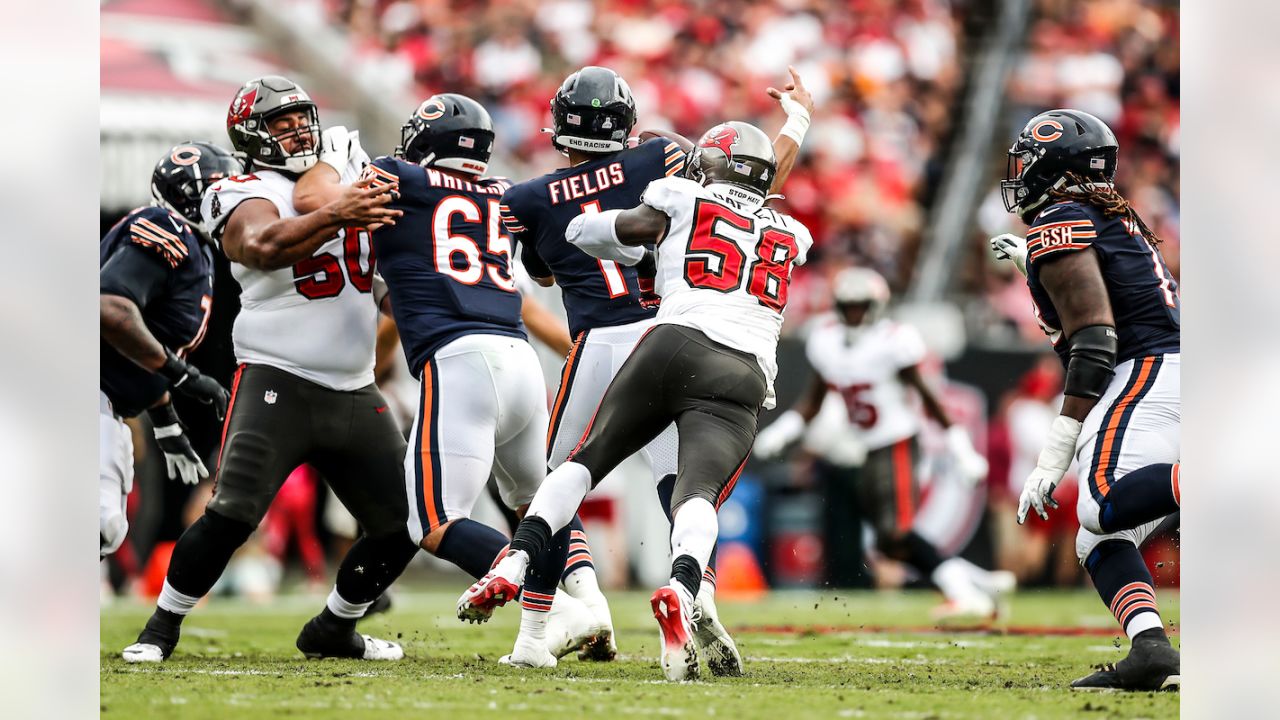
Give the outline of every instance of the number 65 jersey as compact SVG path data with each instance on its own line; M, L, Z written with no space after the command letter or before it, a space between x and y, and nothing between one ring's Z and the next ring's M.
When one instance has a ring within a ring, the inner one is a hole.
M697 329L716 342L755 356L768 383L764 408L773 408L776 402L773 384L777 373L776 350L783 321L792 267L803 264L813 241L809 230L796 220L762 205L759 197L727 184L701 185L685 178L669 177L649 183L641 201L671 218L668 232L657 248L656 291L663 299L655 322L681 325Z
M241 310L233 325L233 343L237 362L272 366L334 390L351 391L373 384L374 350L378 311L371 294L375 269L368 231L352 226L339 231L310 257L288 267L266 271L231 262L232 274L241 287ZM251 174L224 178L204 193L201 216L212 237L220 243L226 220L240 203L252 199L263 199L273 203L282 219L299 216L293 204L295 180L276 171L258 169ZM343 186L356 182L369 158L362 150L355 153L340 177Z

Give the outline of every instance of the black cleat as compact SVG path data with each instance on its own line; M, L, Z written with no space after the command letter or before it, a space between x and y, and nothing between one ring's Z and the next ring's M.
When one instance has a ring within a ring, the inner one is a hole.
M160 662L166 660L173 652L179 640L180 634L180 626L166 621L153 614L144 627L135 643L125 648L122 652L123 659L128 662Z
M1141 691L1178 690L1180 686L1180 654L1170 643L1162 629L1156 628L1142 632L1134 638L1128 657L1114 664L1108 663L1095 672L1072 683L1072 688L1078 690L1128 690Z
M399 644L356 633L352 626L340 625L326 621L322 613L308 621L301 631L296 641L296 646L307 658L316 659L331 657L370 660L401 660L404 655L403 650Z
M389 594L385 593L377 597L368 608L360 619L366 619L374 615L387 612L392 608L392 601Z

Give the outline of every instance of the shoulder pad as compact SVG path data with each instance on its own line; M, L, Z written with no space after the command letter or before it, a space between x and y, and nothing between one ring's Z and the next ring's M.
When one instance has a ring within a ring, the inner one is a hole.
M1028 264L1056 253L1078 251L1089 247L1097 236L1097 232L1092 215L1077 202L1062 202L1048 207L1041 211L1033 221L1027 237Z

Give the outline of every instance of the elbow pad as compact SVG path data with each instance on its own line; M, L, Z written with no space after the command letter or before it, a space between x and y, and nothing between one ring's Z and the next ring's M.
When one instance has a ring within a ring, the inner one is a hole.
M614 261L627 266L633 266L643 258L645 251L643 247L621 245L617 238L614 224L621 210L615 209L596 213L583 213L572 220L566 230L566 240L588 254L600 259Z
M1113 326L1093 325L1080 329L1069 338L1068 361L1064 391L1066 395L1096 399L1104 393L1113 376L1118 350L1118 337Z

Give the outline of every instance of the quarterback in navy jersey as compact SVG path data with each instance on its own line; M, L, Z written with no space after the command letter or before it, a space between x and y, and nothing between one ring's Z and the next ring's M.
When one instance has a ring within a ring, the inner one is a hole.
M156 204L134 210L112 227L100 241L100 553L104 557L119 548L127 530L123 504L132 484L133 468L131 433L121 420L148 411L170 478L193 484L209 474L187 438L169 399L170 388L211 405L220 420L229 398L225 389L185 361L185 355L202 341L212 305L212 255L191 223L198 223L200 195L208 184L239 171L239 164L227 151L206 142L190 142L175 146L159 161L152 175L152 193Z
M1149 690L1180 686L1180 657L1165 635L1150 575L1137 548L1163 525L1175 523L1180 505L1180 303L1178 287L1159 252L1159 240L1114 186L1119 147L1115 135L1102 120L1078 110L1052 110L1031 118L1009 151L1009 168L1002 189L1005 206L1031 226L1026 239L1004 234L990 241L998 258L1011 260L1025 273L1037 316L1067 369L1063 407L1019 499L1018 522L1033 508L1043 519L1057 505L1052 496L1073 458L1080 468L1079 481L1077 554L1103 600L1132 641L1129 656L1073 683L1073 688Z

